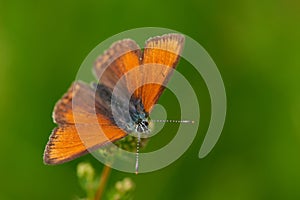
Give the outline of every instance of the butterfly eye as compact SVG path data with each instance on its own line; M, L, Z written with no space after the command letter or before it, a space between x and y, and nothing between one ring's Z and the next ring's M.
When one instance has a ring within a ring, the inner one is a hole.
M150 124L146 121L144 122L145 126L148 126Z

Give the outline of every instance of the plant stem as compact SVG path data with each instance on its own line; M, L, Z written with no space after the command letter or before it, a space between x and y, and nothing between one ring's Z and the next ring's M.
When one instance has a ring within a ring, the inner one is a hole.
M104 190L109 176L111 169L110 167L105 165L102 172L99 183L99 186L96 192L95 199L96 200L101 200L103 195Z

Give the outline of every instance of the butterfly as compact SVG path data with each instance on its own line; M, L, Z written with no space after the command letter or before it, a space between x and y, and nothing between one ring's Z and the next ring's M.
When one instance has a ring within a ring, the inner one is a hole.
M72 160L87 153L91 150L99 148L110 142L115 142L127 136L130 132L145 133L150 131L149 125L150 121L149 115L153 107L157 102L178 63L184 44L184 36L180 34L166 34L148 39L143 50L138 45L135 41L128 39L121 40L112 44L110 48L97 58L93 68L95 75L99 82L90 85L80 81L74 82L63 97L56 103L53 113L53 119L57 126L53 131L45 148L44 155L44 163L52 165L64 163ZM113 96L117 84L119 89ZM99 131L100 124L102 131Z

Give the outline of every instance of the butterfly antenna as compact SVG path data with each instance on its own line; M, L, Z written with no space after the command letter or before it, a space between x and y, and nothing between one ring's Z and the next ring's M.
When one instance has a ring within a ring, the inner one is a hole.
M141 135L139 134L142 134L138 132L137 142L136 151L136 160L135 169L135 173L138 174L139 168L139 152L141 139ZM192 120L151 120L152 122L169 123L184 123L191 124L196 123Z
M135 169L135 173L138 174L139 164L139 152L141 137L139 132L138 135L137 141L136 152L136 162Z
M167 123L165 122L169 123L193 123L191 124L196 123L192 120L152 120L150 121L154 122Z

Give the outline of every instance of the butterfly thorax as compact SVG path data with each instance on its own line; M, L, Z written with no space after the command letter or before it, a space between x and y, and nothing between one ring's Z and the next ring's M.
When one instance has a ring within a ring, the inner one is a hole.
M105 105L100 106L103 108L98 112L104 112L104 114L110 118L118 127L122 129L128 133L134 132L141 133L146 133L150 132L149 125L150 117L149 119L149 114L145 111L144 106L141 100L132 96L130 99L127 94L120 94L112 99L112 93L110 89L102 84L97 84L97 92L101 100L99 101Z

